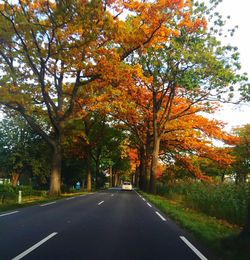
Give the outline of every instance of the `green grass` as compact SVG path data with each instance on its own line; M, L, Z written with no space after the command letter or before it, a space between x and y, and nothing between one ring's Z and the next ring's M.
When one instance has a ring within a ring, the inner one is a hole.
M216 218L223 219L230 223L242 226L245 222L247 214L247 206L250 199L250 185L246 183L237 185L235 184L212 184L193 181L184 180L174 184L175 185L162 185L158 184L156 193L170 199L176 200L180 200L184 207L191 208L197 211Z
M225 248L224 241L228 238L232 238L237 237L241 230L240 226L233 225L223 220L219 220L214 217L208 216L202 213L197 212L191 209L183 207L183 206L180 202L171 200L161 196L148 194L140 191L143 196L157 207L164 213L179 224L188 231L194 234L195 237L214 252L218 256L222 259L250 259L250 255L236 247L237 248Z
M20 204L17 203L18 198L17 197L13 200L10 200L3 204L0 203L0 212L2 212L16 209L28 206L40 204L62 199L65 198L74 196L78 196L83 194L87 194L87 192L74 192L72 193L64 193L59 196L51 197L46 195L46 193L42 193L39 195L26 195L22 196L22 203Z

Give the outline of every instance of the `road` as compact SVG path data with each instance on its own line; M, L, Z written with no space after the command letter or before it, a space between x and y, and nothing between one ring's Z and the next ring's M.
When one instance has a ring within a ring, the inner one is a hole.
M0 260L11 259L45 259L47 260L54 259L113 260L126 260L197 259L214 259L209 252L195 241L192 237L134 191L122 191L119 189L111 189L106 191L75 197L65 199L49 203L19 209L15 211L0 213Z

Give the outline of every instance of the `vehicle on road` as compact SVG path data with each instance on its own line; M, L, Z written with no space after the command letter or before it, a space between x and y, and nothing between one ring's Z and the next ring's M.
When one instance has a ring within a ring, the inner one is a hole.
M124 181L122 185L122 190L130 190L131 191L132 190L132 186L131 182L127 181Z

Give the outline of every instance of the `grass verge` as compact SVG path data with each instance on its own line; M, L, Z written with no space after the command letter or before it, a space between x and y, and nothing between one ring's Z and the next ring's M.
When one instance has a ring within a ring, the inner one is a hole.
M0 204L0 212L8 211L24 207L40 204L62 199L64 198L82 195L85 194L89 193L87 192L76 192L72 193L64 193L59 196L51 197L45 195L43 196L34 196L32 195L28 196L24 196L22 199L22 203L20 204L16 203L12 203Z
M212 251L221 259L250 259L249 252L245 251L240 248L236 246L229 247L224 245L224 241L231 238L237 237L241 230L240 226L233 225L221 220L206 215L184 207L179 202L167 199L167 198L156 195L149 194L139 191L145 198L157 207L164 213L177 223L188 231L194 234L194 236Z

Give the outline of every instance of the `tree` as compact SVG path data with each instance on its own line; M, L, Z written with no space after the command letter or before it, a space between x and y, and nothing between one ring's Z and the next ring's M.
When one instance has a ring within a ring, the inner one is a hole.
M50 155L48 147L41 137L35 133L19 115L13 115L9 118L4 118L0 123L0 167L1 171L5 173L7 177L9 174L11 177L11 183L15 188L20 178L26 176L30 179L33 178L37 178L36 185L47 183L46 182L49 175L50 168L50 164L47 163Z
M105 178L103 172L108 169L113 168L113 178L118 180L117 176L123 171L125 163L122 157L122 142L126 136L121 130L113 127L111 122L105 115L95 112L87 111L83 110L82 103L79 107L79 111L75 111L75 116L71 121L71 122L65 130L64 140L66 157L72 157L77 160L81 160L84 165L82 165L82 169L87 173L82 176L82 183L87 183L87 190L90 191L92 187L93 182L97 188L101 187L104 183Z
M238 183L247 181L247 178L250 173L250 126L248 123L247 125L234 129L234 133L238 136L239 136L240 142L235 146L233 150L233 154L236 156L236 160L234 164L233 163L233 168L236 173L236 182Z
M15 110L25 118L29 124L50 146L52 150L52 169L50 177L50 195L56 195L60 193L61 177L62 145L62 135L63 129L72 113L80 89L89 88L90 83L96 81L96 85L101 88L108 86L115 86L120 83L116 77L123 60L127 58L129 54L141 48L146 47L159 38L166 29L162 26L165 22L167 17L162 12L166 5L158 3L139 3L135 1L103 1L99 0L87 1L74 0L66 1L29 1L23 0L13 3L6 0L0 3L0 39L1 45L0 56L1 60L0 103L7 109ZM118 18L125 9L134 14L125 20ZM41 117L43 122L47 122L49 131L44 130L37 119ZM168 5L176 8L175 0Z
M232 97L232 92L236 82L244 88L249 86L245 75L236 74L239 68L238 55L233 47L229 46L222 46L220 42L216 39L216 35L211 34L208 30L205 18L205 13L210 11L203 4L194 6L189 1L183 10L183 16L179 19L169 21L169 26L175 27L175 33L164 42L156 42L146 53L138 53L138 57L134 61L140 63L145 77L148 77L151 81L144 84L151 93L152 104L151 109L152 117L150 122L153 130L151 174L150 181L150 188L151 192L155 192L155 178L157 170L158 158L162 137L167 133L173 119L177 119L181 117L186 116L194 105L198 104L199 106L195 113L203 111L209 113L213 101L221 101L225 102ZM175 101L179 101L181 109L176 113L173 109ZM140 84L141 80L140 78L137 83ZM186 100L184 104L181 100Z
M250 172L250 125L248 124L247 124L243 126L235 129L234 132L239 136L240 140L240 142L235 146L233 150L233 154L236 156L236 160L234 164L233 163L233 168L236 172L236 181L239 182L246 182L248 176ZM246 219L246 223L240 235L240 238L246 239L247 243L249 243L250 237L250 199L248 202L248 214Z

